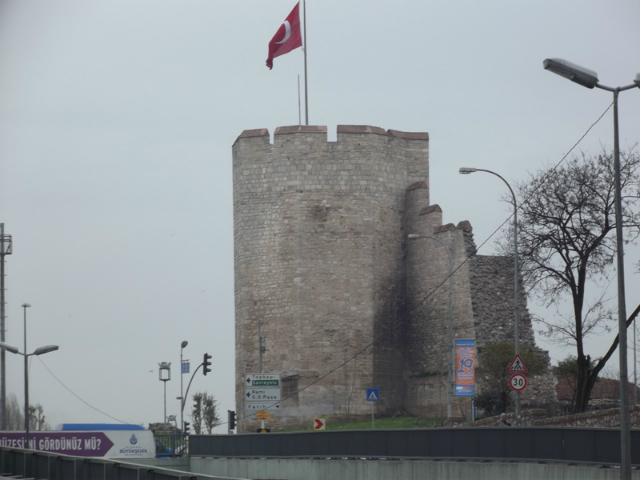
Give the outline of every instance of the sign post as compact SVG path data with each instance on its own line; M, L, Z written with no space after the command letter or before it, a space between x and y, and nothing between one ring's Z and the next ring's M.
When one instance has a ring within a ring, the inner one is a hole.
M323 418L315 418L314 421L314 430L316 431L325 430L326 426L326 420Z
M510 388L516 392L521 392L526 388L528 383L527 378L523 373L528 372L528 368L527 368L519 354L517 353L509 367L508 371L513 374L510 379Z
M508 369L509 372L516 373L523 373L528 372L528 368L527 368L519 354L516 354Z
M371 402L372 408L372 431L374 428L374 417L375 403L379 401L379 389L377 388L368 388L367 391L367 402Z
M527 384L527 378L522 374L514 374L510 379L510 385L511 389L517 392L521 392L522 391L526 388Z
M281 379L279 373L247 373L245 376L245 395L244 399L245 407L245 412L256 412L256 417L261 423L259 431L261 434L270 430L265 428L265 421L269 421L270 413L274 413L279 411L281 407Z

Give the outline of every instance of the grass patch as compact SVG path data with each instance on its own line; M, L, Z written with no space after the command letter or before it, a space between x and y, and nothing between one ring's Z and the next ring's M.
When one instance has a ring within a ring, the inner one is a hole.
M398 429L427 428L441 426L446 418L424 418L409 416L396 416L398 417L379 418L375 418L375 429ZM326 430L344 430L371 429L371 419L366 420L337 422L332 422L331 417L326 417ZM311 427L304 430L314 430Z

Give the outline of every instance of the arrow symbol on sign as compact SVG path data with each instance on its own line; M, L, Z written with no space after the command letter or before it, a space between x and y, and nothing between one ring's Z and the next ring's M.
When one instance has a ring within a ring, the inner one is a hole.
M249 385L251 383L251 379L248 377L247 377L246 381Z
M252 395L249 393L246 394L247 398L248 398Z
M316 430L320 429L323 425L323 423L320 419L316 418L315 421L315 428Z

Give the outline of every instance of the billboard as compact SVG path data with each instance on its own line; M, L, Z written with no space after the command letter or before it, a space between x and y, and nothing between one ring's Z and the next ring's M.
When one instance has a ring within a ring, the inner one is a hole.
M148 430L129 431L121 430L119 431L37 431L29 433L29 449L74 456L87 457L120 458L154 458L156 454L153 432ZM24 432L0 432L0 447L25 449L26 440Z
M473 396L475 393L475 364L476 358L475 339L455 339L455 387L454 394L457 396Z

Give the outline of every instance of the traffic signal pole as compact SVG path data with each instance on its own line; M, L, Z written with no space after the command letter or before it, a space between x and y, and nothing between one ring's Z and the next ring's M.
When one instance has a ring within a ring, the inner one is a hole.
M236 412L234 411L228 410L228 434L232 434L232 431L235 429L236 425Z
M199 365L198 365L191 376L191 378L189 381L189 385L187 385L187 390L184 395L180 401L180 415L182 418L182 413L184 410L184 406L185 400L189 395L189 390L191 387L191 383L196 375L200 369L200 367L204 366L205 362L204 361ZM208 362L207 370L203 370L202 374L206 375L206 372L212 369L208 368L211 364L211 362ZM207 354L205 353L204 360L207 360ZM211 358L211 355L208 355L209 359ZM184 422L182 427L184 430Z

